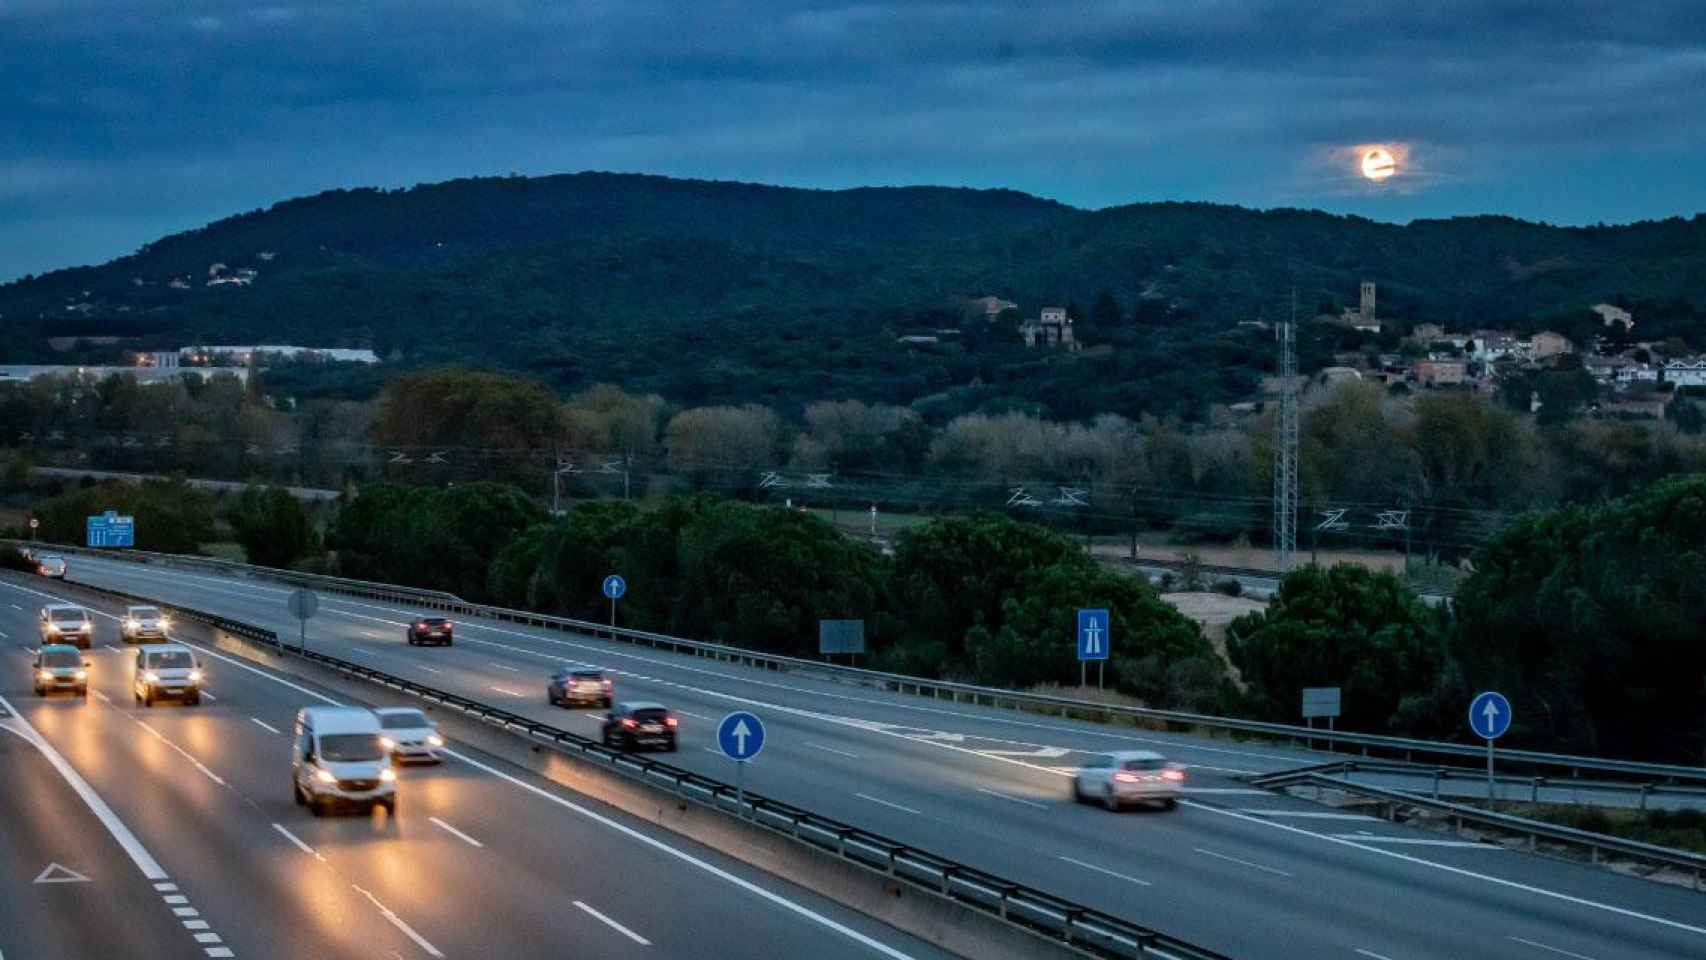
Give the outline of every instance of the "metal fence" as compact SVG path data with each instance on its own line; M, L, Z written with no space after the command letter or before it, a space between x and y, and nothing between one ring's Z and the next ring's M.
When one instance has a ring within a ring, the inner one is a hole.
M1171 958L1175 960L1230 960L1223 954L854 826L651 758L615 750L599 742L485 703L313 650L299 651L270 630L215 614L114 589L75 584L79 588L126 602L152 604L183 620L199 622L223 632L444 707L683 798L740 817L845 860L1048 937L1092 956L1116 958Z
M1555 788L1576 791L1598 791L1632 797L1635 809L1648 810L1650 798L1676 798L1698 802L1706 799L1706 785L1595 780L1498 773L1492 779L1501 786L1508 788L1497 798L1504 800L1520 799L1511 793L1528 790L1527 803L1546 803L1541 791ZM1452 781L1486 785L1489 777L1484 770L1456 767L1361 759L1332 761L1288 770L1255 775L1250 782L1307 773L1348 778L1356 773L1397 776L1423 781L1431 781L1430 797L1440 799L1442 785Z
M1534 851L1542 839L1588 850L1592 862L1599 863L1606 853L1680 871L1691 877L1692 888L1706 891L1706 856L1699 854L1497 812L1465 804L1351 781L1325 774L1317 767L1246 778L1251 785L1269 789L1306 786L1335 790L1377 801L1386 820L1396 820L1400 808L1419 808L1449 816L1455 834L1461 836L1466 822L1526 839L1529 850Z
M900 693L1101 722L1116 722L1185 731L1196 730L1313 745L1324 744L1331 750L1397 756L1408 762L1446 758L1478 760L1486 755L1483 744L1427 740L1111 704L883 672L773 654L726 645L473 602L443 592L242 564L223 560L129 550L119 552L39 544L38 550L212 571L231 576L266 578L334 593L407 604L447 612L627 642L768 670L795 673ZM1499 749L1500 763L1533 771L1580 777L1584 772L1652 782L1706 786L1706 768L1515 749Z

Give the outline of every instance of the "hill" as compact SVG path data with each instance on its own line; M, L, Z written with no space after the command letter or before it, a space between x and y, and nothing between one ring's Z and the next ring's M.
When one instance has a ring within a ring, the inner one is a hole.
M0 314L14 332L7 359L47 361L51 335L139 335L139 345L261 341L372 348L402 366L471 361L517 368L565 388L608 379L682 403L766 402L786 411L817 399L850 397L916 404L930 416L1021 406L1068 418L1108 410L1201 416L1207 404L1247 397L1272 351L1267 338L1236 321L1280 316L1294 285L1305 315L1350 301L1364 277L1379 281L1382 315L1459 327L1580 325L1585 305L1610 298L1640 305L1644 332L1693 336L1706 301L1706 216L1616 227L1558 228L1492 216L1392 225L1313 212L1168 202L1086 211L1016 192L914 187L829 191L585 172L554 177L461 180L400 190L343 190L292 200L167 237L106 265L53 272L0 286ZM1008 317L994 326L965 316L960 301L984 293L1016 300L1027 317L1045 304L1072 305L1088 350L1076 355L1023 348ZM1305 343L1306 365L1363 336L1315 329ZM935 344L897 344L907 334L940 336ZM216 263L219 277L254 276L210 287Z

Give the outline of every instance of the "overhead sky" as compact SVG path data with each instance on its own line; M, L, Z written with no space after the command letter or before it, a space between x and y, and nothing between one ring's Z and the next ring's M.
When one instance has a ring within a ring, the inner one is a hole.
M1124 0L1120 2L863 2L566 0L209 3L196 0L0 0L0 279L119 256L161 235L294 196L345 185L399 186L471 175L616 170L818 187L911 184L1011 187L1087 208L1166 198L1323 209L1389 220L1494 212L1559 223L1623 222L1706 211L1706 20L1699 3L1289 0ZM1401 161L1398 174L1377 184L1359 178L1355 146L1387 144Z

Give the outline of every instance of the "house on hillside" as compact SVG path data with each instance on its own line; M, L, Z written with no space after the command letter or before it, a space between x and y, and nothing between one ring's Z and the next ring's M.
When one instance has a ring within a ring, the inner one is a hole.
M1051 348L1062 348L1075 353L1082 348L1073 335L1073 323L1064 307L1045 307L1038 318L1024 320L1018 328L1027 348L1032 348L1040 345Z
M1671 383L1678 387L1706 387L1706 357L1692 357L1665 361L1663 366L1662 375L1665 382Z
M981 315L988 321L994 322L1005 310L1016 310L1018 306L1015 302L1006 300L992 295L970 299L965 302L966 309L975 315Z
M1575 347L1570 340L1562 335L1551 331L1542 331L1530 336L1528 343L1528 354L1534 360L1538 361L1573 352Z
M1414 366L1415 379L1418 385L1425 387L1460 386L1466 382L1468 373L1466 361L1460 359L1431 357L1417 360Z

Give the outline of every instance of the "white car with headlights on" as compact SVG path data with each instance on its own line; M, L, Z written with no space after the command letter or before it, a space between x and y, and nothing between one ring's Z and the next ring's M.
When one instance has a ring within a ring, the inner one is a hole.
M83 607L73 604L55 603L42 608L39 617L39 629L42 643L62 643L86 649L91 647L95 628L92 615Z
M136 701L150 707L159 699L177 699L188 705L200 704L203 672L192 648L178 643L167 643L138 650L136 654L133 681L133 691Z
M1095 756L1079 769L1074 777L1073 787L1074 799L1082 802L1090 800L1098 801L1112 811L1130 804L1153 803L1172 809L1182 793L1186 773L1179 764L1168 762L1161 754L1151 751L1120 751Z
M369 810L382 805L393 816L396 811L396 776L389 750L385 745L379 718L370 710L357 707L312 706L300 709L295 722L292 763L294 800L318 816L334 808L354 806Z
M373 713L379 718L383 740L387 742L393 758L399 762L419 761L442 762L441 752L445 743L437 732L436 725L421 710L411 707L374 708Z
M135 642L147 639L167 640L171 624L169 619L158 607L133 605L127 607L121 623L121 637L127 642Z

